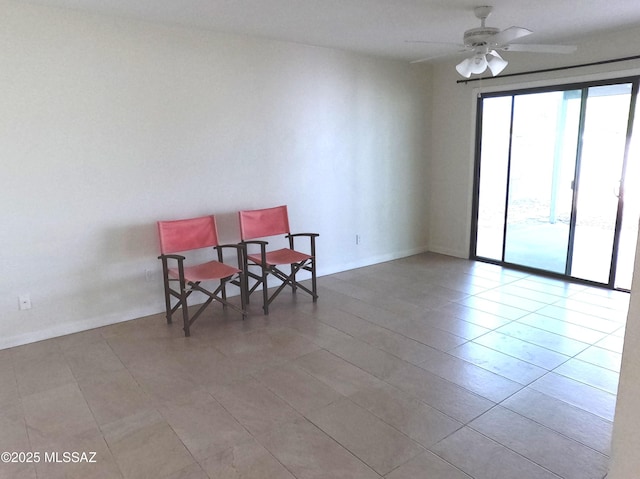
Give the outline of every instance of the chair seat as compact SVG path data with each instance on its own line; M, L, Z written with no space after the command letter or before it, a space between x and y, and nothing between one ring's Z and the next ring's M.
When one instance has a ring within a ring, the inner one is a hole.
M229 277L240 272L240 270L223 263L216 261L211 261L209 262L184 268L185 281L190 282L196 282L210 280L216 280ZM168 271L169 275L175 278L179 278L179 272L177 268L170 268Z
M266 253L266 262L268 266L277 265L285 265L302 262L312 258L312 256L293 250L284 247L283 249L272 251ZM251 254L246 257L257 264L261 264L262 260L260 254Z

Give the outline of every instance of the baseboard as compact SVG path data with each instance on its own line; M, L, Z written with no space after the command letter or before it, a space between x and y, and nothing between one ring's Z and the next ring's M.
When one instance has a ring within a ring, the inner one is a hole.
M428 251L434 253L441 254L454 257L465 259L469 259L469 252L467 251L456 250L443 246L437 246L430 245Z
M144 317L164 311L164 309L160 310L154 310L150 308L128 311L126 316L118 315L107 315L70 323L63 324L19 335L0 338L0 350L14 347L85 331L97 328Z
M373 265L408 257L419 254L425 253L429 250L425 247L421 247L412 249L395 252L364 258L359 258L358 260L342 264L322 268L318 268L318 276L324 276Z
M53 326L36 331L19 335L0 338L0 350L76 333L140 318L147 316L164 312L164 308L160 305L158 308L148 307L127 311L124 316L120 314L113 314L96 317L80 321ZM412 249L363 258L351 262L317 269L318 277L342 272L424 253L428 251L426 247Z

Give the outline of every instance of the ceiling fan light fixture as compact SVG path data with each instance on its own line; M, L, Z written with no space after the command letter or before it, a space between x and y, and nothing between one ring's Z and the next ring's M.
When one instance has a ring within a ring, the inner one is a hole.
M459 74L466 78L470 78L471 74L481 74L487 69L488 65L488 61L484 53L476 53L475 55L464 60L455 67Z
M486 54L482 53L478 53L471 58L471 73L478 74L483 73L486 69L488 65Z
M467 58L461 62L457 65L456 64L456 69L460 75L466 78L470 78L471 74L472 74L471 67L472 60L471 58Z
M509 62L505 60L494 50L489 52L487 56L489 57L487 61L488 66L491 71L493 76L497 76L505 69Z

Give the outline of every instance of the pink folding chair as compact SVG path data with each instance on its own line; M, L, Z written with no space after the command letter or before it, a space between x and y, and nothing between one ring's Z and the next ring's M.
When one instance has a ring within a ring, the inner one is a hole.
M161 254L158 258L162 260L167 322L172 324L172 316L181 306L184 325L185 336L190 336L190 327L210 303L215 300L223 304L224 310L228 306L241 313L244 319L246 315L244 287L246 283L243 270L244 245L219 245L215 216L204 216L190 219L157 222ZM174 253L196 250L210 247L217 251L217 260L185 267L186 257ZM209 297L190 319L189 315L187 299L196 290ZM226 287L228 283L238 286L240 290L241 308L227 300ZM223 263L223 248L235 248L238 261L238 269ZM211 291L200 285L204 281L216 281L217 287ZM171 305L171 297L178 299L175 305ZM170 262L176 267L169 267ZM172 289L172 283L177 286Z
M286 286L290 286L294 294L298 287L312 296L313 302L317 302L315 238L320 235L313 233L305 233L291 234L288 219L287 206L280 206L271 208L255 210L239 211L240 228L242 244L246 246L253 244L260 245L260 254L245 254L245 265L244 263L246 300L248 305L250 295L262 284L264 314L269 314L269 305ZM267 251L268 242L263 240L256 240L256 238L265 238L282 234L289 240L289 248L284 248L272 251ZM310 254L299 252L294 249L294 238L303 236L308 237L310 241ZM311 289L296 280L296 275L301 269L311 273ZM269 295L267 280L269 273L282 281L281 285ZM279 267L289 265L290 273L286 274ZM259 274L250 270L251 267L259 267ZM249 278L255 279L255 283L249 288Z

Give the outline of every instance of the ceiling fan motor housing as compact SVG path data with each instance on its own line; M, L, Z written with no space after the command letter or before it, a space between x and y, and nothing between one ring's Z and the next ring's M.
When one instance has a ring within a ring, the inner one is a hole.
M467 30L464 34L463 42L465 46L469 48L473 48L479 46L487 45L491 46L490 38L500 32L500 29L493 27L481 27Z

